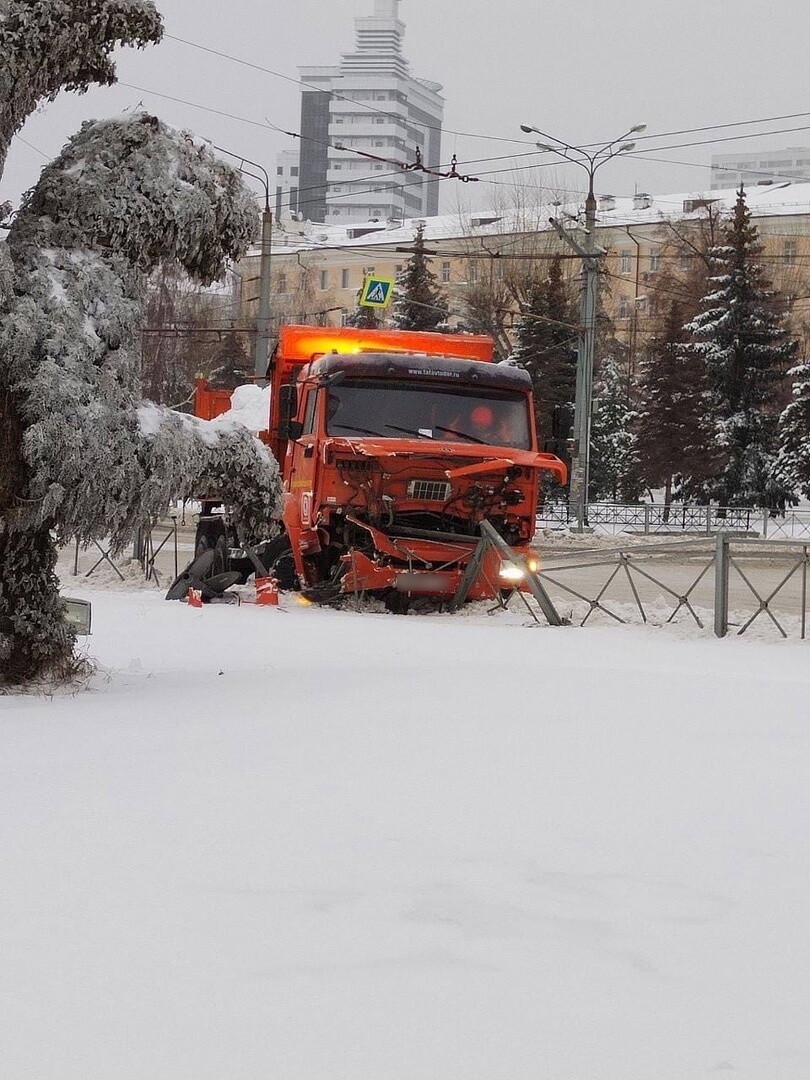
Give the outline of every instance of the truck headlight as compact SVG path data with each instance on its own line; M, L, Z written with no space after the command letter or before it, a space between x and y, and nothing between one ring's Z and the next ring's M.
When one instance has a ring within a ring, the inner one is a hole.
M516 584L522 582L525 576L524 571L516 565L509 563L502 563L499 572L499 576L501 580L512 584Z

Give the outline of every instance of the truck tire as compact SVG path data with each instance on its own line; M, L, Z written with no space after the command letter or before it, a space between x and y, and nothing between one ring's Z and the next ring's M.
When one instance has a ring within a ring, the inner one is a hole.
M259 552L260 557L268 571L268 575L277 579L280 589L284 591L300 591L299 579L295 568L290 540L286 532L281 535L268 542Z

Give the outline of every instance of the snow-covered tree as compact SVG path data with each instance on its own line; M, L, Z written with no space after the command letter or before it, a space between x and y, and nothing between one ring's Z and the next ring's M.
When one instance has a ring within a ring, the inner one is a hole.
M532 379L537 423L541 446L552 438L555 411L563 407L573 407L576 379L577 356L576 351L578 322L569 288L563 277L561 260L557 257L551 261L547 277L535 279L527 288L516 328L516 344L510 359L529 372Z
M810 497L810 362L805 360L787 372L793 383L793 399L783 412L779 422L779 445L773 469L773 480L776 485L793 493Z
M626 374L612 356L601 361L594 392L591 437L589 499L601 499L633 501L638 497L636 438L632 430L634 415L629 404Z
M437 285L436 277L430 267L428 258L425 254L424 225L419 223L413 243L413 252L397 279L391 324L397 329L423 331L448 331L448 308L446 299Z
M797 345L790 340L774 295L757 260L761 251L756 228L752 224L742 187L730 222L726 227L720 243L710 252L716 273L710 280L711 291L703 299L700 313L686 326L694 341L685 348L705 363L712 393L713 434L721 459L720 470L702 486L706 495L724 505L783 506L791 493L777 481L773 468L781 389Z
M18 682L40 676L65 677L74 668L73 639L65 623L53 571L58 542L108 537L117 550L128 541L134 528L158 517L172 498L203 493L222 496L233 506L237 527L246 540L267 535L279 513L280 489L277 464L264 446L236 423L210 424L141 402L139 330L146 277L163 263L177 263L191 277L205 284L221 277L226 260L244 252L256 231L256 206L237 174L186 135L168 129L153 116L134 114L124 119L86 123L27 195L3 247L3 323L0 338L0 428L4 442L0 481L0 681Z
M53 100L61 90L84 92L93 84L109 85L115 82L115 67L110 54L120 45L142 47L160 42L163 32L161 20L152 0L0 0L0 175L2 173L11 139L41 102Z
M714 466L714 452L710 443L711 433L705 419L711 416L711 397L703 361L683 348L688 336L684 328L684 307L677 299L671 303L660 330L653 338L641 363L635 429L640 481L648 488L664 488L664 506L669 507L674 492L679 493L684 486L694 487L704 482Z

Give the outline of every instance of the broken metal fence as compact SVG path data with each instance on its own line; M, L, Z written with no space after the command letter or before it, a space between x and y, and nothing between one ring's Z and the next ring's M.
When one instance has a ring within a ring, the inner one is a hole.
M662 503L625 504L599 502L589 504L587 510L587 523L589 530L600 533L616 534L623 532L650 534L684 533L712 535L720 531L729 531L756 534L763 538L804 539L810 540L810 509L795 509L776 514L766 509L746 507L725 507L690 504L672 504L668 507ZM576 528L577 522L567 502L548 502L538 510L537 525L540 529L561 529Z

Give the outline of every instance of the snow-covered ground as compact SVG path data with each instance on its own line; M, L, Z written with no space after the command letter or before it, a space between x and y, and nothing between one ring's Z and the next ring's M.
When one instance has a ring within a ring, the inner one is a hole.
M663 628L528 628L519 614L402 617L304 607L287 600L283 610L210 606L198 611L133 588L92 592L95 630L88 647L102 667L89 690L70 696L0 698L0 1074L9 1080L656 1080L730 1076L756 1080L805 1080L810 1074L810 783L810 670L807 644L691 637Z

